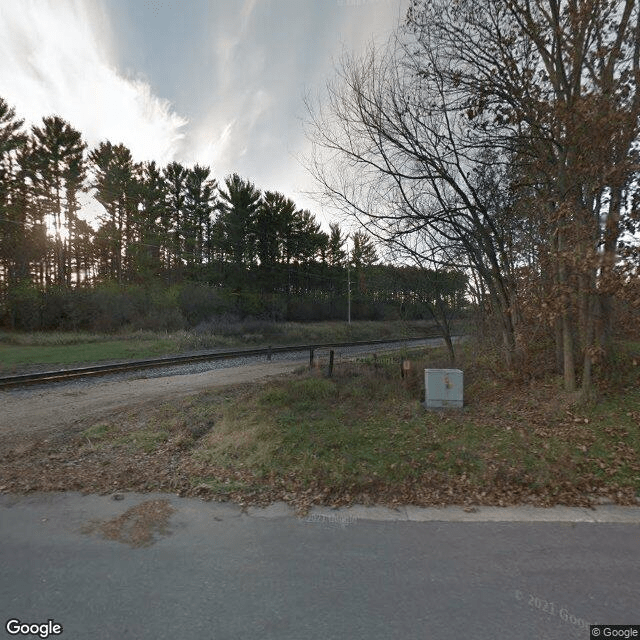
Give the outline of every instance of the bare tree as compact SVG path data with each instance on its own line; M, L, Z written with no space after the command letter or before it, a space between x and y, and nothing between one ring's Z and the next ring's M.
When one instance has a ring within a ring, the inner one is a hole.
M500 222L499 205L479 189L481 180L488 178L491 167L505 161L496 153L490 154L467 136L468 127L462 98L447 91L445 74L437 67L436 51L425 51L431 62L428 67L400 40L394 38L382 52L371 48L363 59L343 56L337 79L327 85L327 102L315 107L308 102L310 117L309 135L314 145L314 154L309 158L308 167L321 185L322 195L347 214L354 215L371 234L385 242L447 266L471 266L477 273L500 318L507 363L512 366L515 356L515 330L512 312L515 292L507 277L505 234ZM450 264L450 257L464 254L466 264Z
M637 186L638 163L634 148L638 141L640 108L640 9L636 0L516 0L445 3L431 3L415 0L409 13L409 23L424 46L438 45L441 56L456 62L446 70L451 82L467 94L468 114L475 136L485 144L517 153L520 177L526 177L529 187L535 183L532 216L537 224L538 237L548 239L539 264L547 281L545 305L556 320L558 348L562 351L565 388L572 391L576 387L575 340L583 357L582 391L589 393L593 357L608 343L612 294L621 284L614 276L622 225L632 212L629 203Z
M328 84L326 104L311 106L309 134L316 147L308 164L327 198L388 242L399 242L444 263L450 254L463 255L481 289L501 318L507 363L515 364L522 317L522 302L536 289L544 321L555 323L566 389L576 389L576 352L582 353L582 389L589 393L593 359L605 342L611 298L622 280L616 274L620 234L632 214L638 174L636 151L640 121L640 11L635 0L458 0L413 0L405 25L383 50L372 49L361 59L343 56L335 80ZM417 233L423 237L422 244L401 240ZM526 238L534 241L534 248L524 245Z

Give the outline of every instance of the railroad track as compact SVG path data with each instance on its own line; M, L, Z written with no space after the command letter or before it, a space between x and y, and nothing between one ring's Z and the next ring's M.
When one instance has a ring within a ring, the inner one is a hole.
M221 350L194 354L156 358L137 361L126 361L102 365L95 365L70 369L40 372L0 377L0 389L38 383L48 383L84 377L104 375L150 368L187 364L205 361L257 356L264 356L270 361L272 354L292 352L309 352L311 363L313 361L315 349L338 348L399 343L423 339L434 339L440 335L431 335L420 338L402 338L366 341L322 343L300 345L278 346L232 350Z

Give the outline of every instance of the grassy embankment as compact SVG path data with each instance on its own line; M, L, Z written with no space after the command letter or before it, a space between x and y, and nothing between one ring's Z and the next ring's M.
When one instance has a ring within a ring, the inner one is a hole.
M412 353L413 367L408 379L400 379L398 361L339 363L331 380L321 370L303 371L287 379L208 393L142 413L124 413L109 420L87 425L68 439L9 452L0 463L0 482L7 490L68 489L91 491L138 490L171 490L182 494L259 503L282 498L302 508L314 503L342 505L354 502L392 504L589 504L594 496L606 496L621 503L633 503L640 490L640 342L621 345L616 367L595 405L581 406L561 391L561 379L551 375L529 382L516 381L495 370L490 360L479 356L469 344L464 348L459 365L465 370L465 409L426 413L420 403L423 368L446 365L442 351Z
M236 347L262 345L282 345L315 342L348 341L378 339L390 337L422 337L432 326L426 322L402 322L398 321L380 322L362 321L349 324L342 322L293 323L271 323L260 321L220 322L199 331L180 331L168 333L142 331L111 335L105 334L46 332L26 333L0 332L0 373L8 374L24 370L59 365L67 365L105 361L145 358L219 347Z

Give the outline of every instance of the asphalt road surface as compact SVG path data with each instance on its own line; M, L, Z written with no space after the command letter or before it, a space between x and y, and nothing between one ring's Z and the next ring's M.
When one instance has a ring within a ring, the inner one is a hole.
M62 624L62 639L274 639L388 639L560 640L589 638L588 624L640 624L640 508L603 507L594 512L584 509L479 509L471 514L459 509L401 509L397 511L358 507L345 510L316 509L304 518L295 517L282 505L244 511L236 505L208 503L171 496L125 494L121 499L73 494L53 494L22 497L0 495L0 603L4 636L13 638L5 629L6 621ZM145 502L164 498L173 509L166 531L156 534L151 545L136 548L116 539L106 539L98 526Z

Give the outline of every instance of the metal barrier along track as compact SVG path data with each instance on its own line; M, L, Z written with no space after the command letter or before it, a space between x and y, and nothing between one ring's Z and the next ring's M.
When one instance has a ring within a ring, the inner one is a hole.
M364 341L359 341L343 343L319 343L302 345L276 346L247 349L216 351L196 354L156 358L137 361L130 361L101 365L96 365L77 368L0 377L0 388L5 388L36 383L47 383L79 377L103 375L140 369L151 368L213 360L226 359L250 356L265 356L270 359L271 354L301 351L313 351L317 349L333 347L348 347L395 343L439 337L435 335L431 336Z

